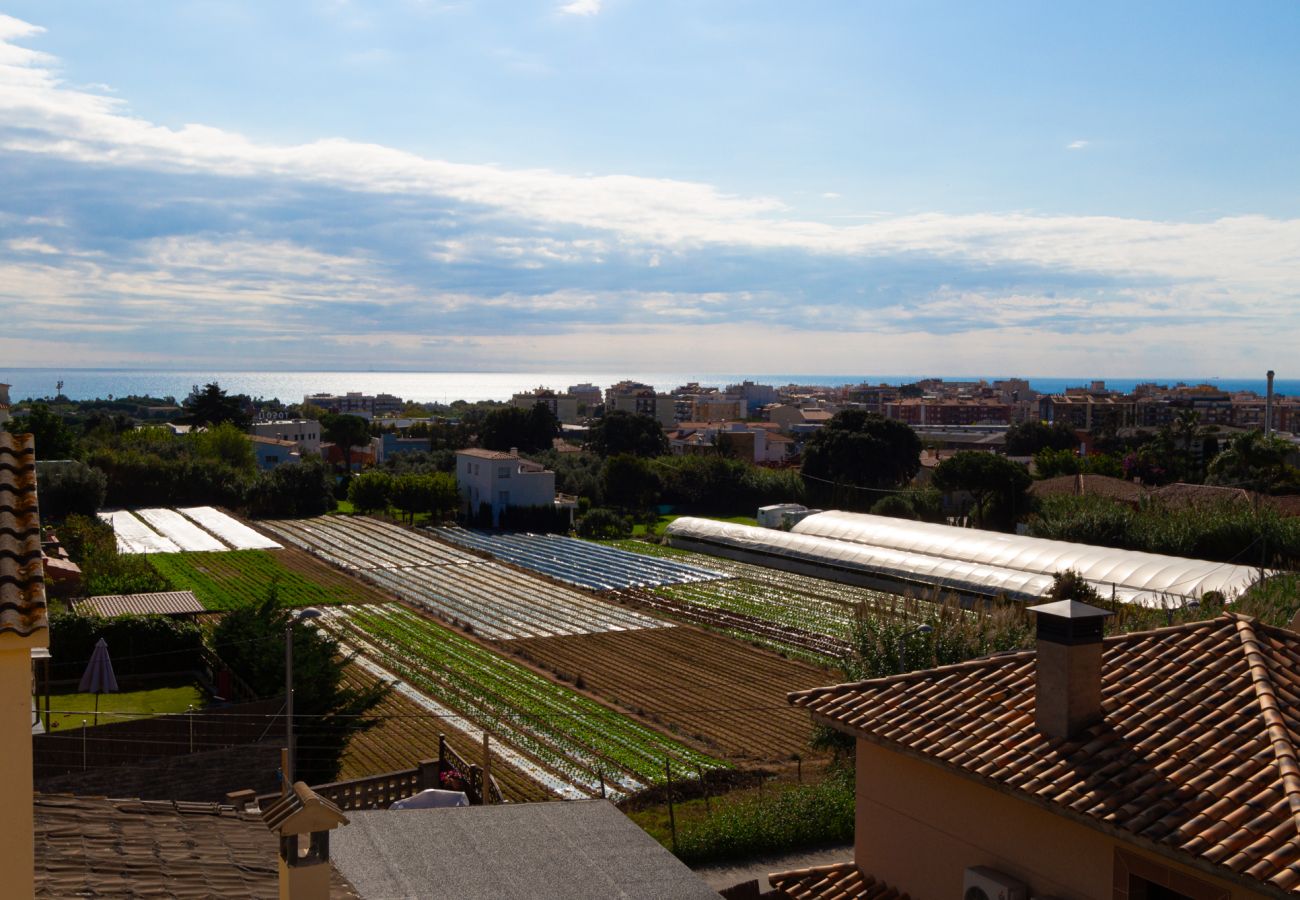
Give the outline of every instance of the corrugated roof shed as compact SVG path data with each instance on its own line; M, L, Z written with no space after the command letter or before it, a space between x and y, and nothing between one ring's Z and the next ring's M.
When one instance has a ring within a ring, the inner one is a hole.
M123 595L106 595L84 598L75 604L76 608L105 617L129 615L184 615L204 612L205 608L191 590Z
M42 560L34 438L31 434L18 435L0 432L0 634L11 633L25 638L48 627Z
M1035 727L1036 654L1027 651L862 682L791 693L789 701L812 712L814 718L883 747L928 760L952 772L1047 807L1100 830L1124 834L1151 847L1214 867L1222 876L1300 894L1300 721L1295 708L1300 692L1300 635L1241 616L1225 615L1212 620L1110 638L1103 641L1103 720L1068 740L1052 740Z

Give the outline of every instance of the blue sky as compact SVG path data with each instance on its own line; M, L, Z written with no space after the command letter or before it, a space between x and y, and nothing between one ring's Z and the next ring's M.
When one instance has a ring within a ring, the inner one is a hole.
M650 2L643 0L118 3L0 2L0 319L0 357L14 365L266 368L548 369L1086 375L1253 375L1294 355L1300 301L1300 4Z

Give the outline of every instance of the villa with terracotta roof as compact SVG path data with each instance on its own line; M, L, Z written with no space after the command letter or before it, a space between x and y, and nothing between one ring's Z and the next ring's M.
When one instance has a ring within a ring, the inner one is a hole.
M1059 898L1239 898L1296 896L1300 891L1300 635L1239 615L1102 639L1103 611L1070 600L1037 607L1037 648L889 677L792 693L788 699L820 722L856 737L857 813L854 859L839 865L779 873L769 880L793 898L988 897Z

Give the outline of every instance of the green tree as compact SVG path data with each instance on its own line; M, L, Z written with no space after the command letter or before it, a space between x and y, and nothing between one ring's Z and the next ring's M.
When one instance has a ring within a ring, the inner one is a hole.
M659 479L648 460L629 454L620 454L607 460L602 471L603 493L607 503L615 507L633 512L640 512L648 509L657 503L660 487Z
M368 715L390 690L388 683L376 682L365 688L345 687L343 673L351 657L343 654L340 644L324 632L294 619L295 611L280 606L274 583L261 603L251 603L226 613L213 631L211 640L214 652L262 697L280 696L285 680L285 641L287 629L293 628L295 729L299 751L295 769L297 778L310 784L327 783L335 779L349 738L378 724L378 718Z
M1059 422L1050 425L1044 422L1036 420L1013 424L1009 427L1006 436L1005 452L1011 456L1033 456L1045 448L1058 451L1077 449L1079 442L1073 430L1066 423Z
M854 488L885 489L903 486L915 476L920 466L921 442L915 431L905 424L859 410L846 410L835 414L825 426L810 437L805 445L802 474L809 479L808 492L816 501L848 508L867 509L880 495Z
M321 515L335 508L336 504L333 492L334 476L329 467L318 457L313 455L297 464L282 465L259 475L248 491L247 496L249 508L253 515L268 517L292 517Z
M1292 450L1291 445L1278 437L1266 438L1259 429L1234 435L1225 448L1209 463L1207 483L1243 487L1263 493L1270 493L1283 481L1294 481L1296 472L1286 461Z
M996 511L999 526L1006 527L1014 523L1017 514L1027 512L1029 507L1026 492L1032 481L1025 466L1000 455L983 451L960 451L942 462L936 467L933 477L933 485L940 490L949 493L963 491L971 495L978 526L983 528L986 518L994 518L992 513Z
M530 409L508 406L487 413L479 427L479 444L486 449L504 451L515 449L525 452L551 449L554 438L559 434L559 421L544 403L537 403Z
M455 477L447 473L408 473L395 476L392 482L391 500L393 505L404 512L413 524L416 515L426 513L436 518L444 518L455 512L459 506L459 497Z
M48 460L71 459L77 455L78 443L75 430L68 425L61 416L44 403L35 403L31 407L27 415L15 417L4 427L12 434L30 433L34 436L37 459Z
M249 403L247 396L241 395L229 396L215 381L200 388L195 385L182 404L184 411L183 421L193 426L211 426L229 422L242 431L247 429L251 422L251 417L244 409Z
M363 416L326 414L321 418L322 436L327 440L342 449L347 471L352 472L353 447L369 444L371 435L370 424Z
M614 409L591 425L586 440L586 447L599 456L610 457L625 454L648 458L666 455L669 451L667 437L660 423L652 417Z
M195 455L201 458L210 459L224 464L235 470L251 474L256 471L256 456L248 435L230 422L223 422L192 434L190 437Z
M392 500L394 489L394 478L385 472L368 471L354 477L348 485L348 499L359 512L385 511Z
M41 518L47 524L64 520L70 514L93 516L104 503L107 487L107 477L104 472L79 461L57 460L38 463L39 499Z

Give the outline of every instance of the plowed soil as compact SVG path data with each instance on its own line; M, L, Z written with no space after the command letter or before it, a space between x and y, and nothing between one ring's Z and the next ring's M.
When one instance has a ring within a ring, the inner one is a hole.
M512 653L610 703L644 715L669 730L698 740L735 763L759 765L786 762L794 755L809 756L810 721L806 713L788 706L785 693L836 682L835 673L747 645L730 638L684 626L680 627L495 642L502 653Z

